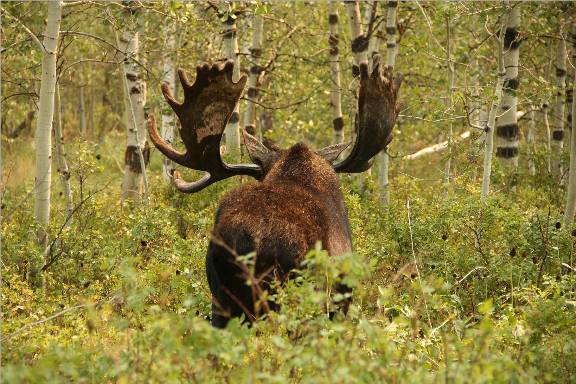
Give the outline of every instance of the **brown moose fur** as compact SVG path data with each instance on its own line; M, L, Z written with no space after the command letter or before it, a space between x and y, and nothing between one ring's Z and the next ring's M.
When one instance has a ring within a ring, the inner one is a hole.
M214 295L212 324L218 327L225 326L229 317L237 317L244 314L250 321L258 316L255 306L253 287L246 285L247 273L236 263L235 256L255 252L255 277L264 281L259 288L266 288L271 279L284 281L291 270L298 267L304 256L319 241L331 255L336 256L351 251L351 236L347 215L339 185L339 180L331 164L303 144L299 143L285 151L279 151L272 164L262 168L270 169L262 182L244 185L228 193L220 203L216 217L212 240L209 247L206 266L211 289Z

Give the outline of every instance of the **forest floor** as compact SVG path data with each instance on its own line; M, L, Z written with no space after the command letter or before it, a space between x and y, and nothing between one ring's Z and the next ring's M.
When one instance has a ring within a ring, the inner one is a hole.
M401 382L576 382L576 280L574 255L575 233L561 225L563 195L555 182L542 178L508 192L499 184L499 170L495 171L495 192L484 205L479 203L479 180L469 173L457 176L450 186L397 172L391 182L391 205L383 209L371 182L362 192L352 177L341 178L352 227L355 253L333 260L320 250L311 251L298 279L279 289L276 298L282 309L250 327L234 320L224 331L210 327L210 295L204 271L204 259L218 198L239 182L231 179L193 195L177 195L160 176L160 156L155 151L149 171L149 204L120 202L123 148L120 134L111 134L101 145L74 142L68 149L76 209L68 226L58 176L54 174L51 238L58 241L47 261L34 242L32 179L33 145L14 141L4 146L7 183L2 212L2 352L3 380L8 383L31 382L126 383L159 382L296 382L300 383ZM344 271L354 289L353 304L347 316L330 321L326 315L331 285ZM30 271L37 265L46 266L40 277L30 277ZM420 165L422 175L428 176L426 158ZM45 279L44 292L37 282Z

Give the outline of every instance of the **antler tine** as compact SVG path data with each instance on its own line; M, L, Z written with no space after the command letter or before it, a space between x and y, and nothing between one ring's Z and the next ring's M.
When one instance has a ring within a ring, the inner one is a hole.
M181 153L172 148L159 134L157 130L156 123L154 115L150 114L148 120L148 130L150 138L157 148L167 157L171 160L181 165L186 166L186 154ZM168 88L166 87L167 91L169 92Z
M213 183L211 174L204 175L200 180L193 182L187 182L182 179L178 171L174 171L172 177L172 181L174 185L180 192L187 193L193 193L199 191L204 188Z
M184 89L192 87L192 85L189 81L185 71L181 68L180 67L177 71L179 78L180 82Z
M176 112L181 109L182 105L182 104L176 101L167 83L162 83L161 88L162 92L165 99L173 110Z

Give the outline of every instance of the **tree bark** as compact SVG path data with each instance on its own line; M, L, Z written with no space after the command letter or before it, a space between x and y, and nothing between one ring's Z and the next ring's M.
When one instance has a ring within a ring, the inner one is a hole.
M383 24L382 23L377 26L378 29L374 29L377 15L377 11L379 2L377 1L370 1L366 3L366 14L367 12L366 22L367 28L372 28L372 31L366 31L366 35L370 34L368 43L367 56L369 71L371 71L373 66L375 56L380 54L380 44L381 46L380 30Z
M448 88L447 107L450 112L452 109L453 100L454 78L454 67L451 54L452 49L451 36L451 29L450 20L448 15L446 19L447 39L447 57L448 79ZM444 179L445 183L449 184L451 180L451 170L452 148L452 144L453 127L452 120L450 118L448 128L448 158L445 165L445 170Z
M572 226L574 221L574 217L576 209L576 97L574 97L576 88L576 69L573 68L572 75L571 92L570 96L571 100L571 109L570 160L569 168L568 185L566 198L565 215L564 219L565 225L569 230ZM576 61L576 24L573 28L571 36L572 42L572 66Z
M564 141L564 124L566 77L566 43L562 35L562 29L560 32L560 38L557 43L555 66L556 88L556 93L553 108L553 120L552 143L553 153L551 154L552 162L552 171L559 179L563 173L561 159Z
M35 188L35 219L38 225L37 238L38 244L45 246L47 239L47 227L49 223L50 213L51 167L51 145L52 125L54 110L54 98L56 82L56 72L57 52L62 10L62 3L58 1L47 2L47 23L43 41L44 50L43 55L41 84L40 88L39 107L35 137L36 153Z
M240 77L240 62L238 52L237 31L236 18L230 14L223 24L222 55L228 60L234 60L233 82L237 82ZM233 160L238 160L240 157L240 147L241 145L239 127L239 105L237 103L225 129L226 147L226 153L228 153Z
M528 148L528 168L530 175L536 175L536 168L534 159L535 153L535 135L536 133L535 112L533 108L529 113L527 140Z
M511 167L517 167L518 163L518 143L519 139L517 119L517 98L516 94L518 87L519 49L520 41L518 37L519 33L520 19L520 5L517 3L512 5L508 12L507 21L504 37L504 52L503 56L506 73L503 88L503 93L499 108L500 113L496 125L496 132L497 142L496 155L504 166Z
M329 29L330 63L332 87L330 94L330 102L332 109L334 140L335 143L342 143L344 140L344 125L342 112L341 95L340 63L339 50L339 26L338 3L334 2L330 2L329 5L330 9L329 14Z
M253 29L252 44L249 50L251 63L250 72L248 80L248 85L247 96L248 100L244 117L244 127L247 132L253 135L256 135L261 138L262 134L261 129L256 127L256 102L258 101L259 91L259 77L262 71L262 67L258 64L262 53L262 49L264 21L262 15L255 15L253 21Z
M396 29L397 7L399 2L395 1L388 1L386 24L386 33L387 37L386 46L386 64L394 69L397 52ZM389 156L387 152L383 151L377 155L376 164L378 171L378 184L380 188L380 200L383 205L387 206L389 203L389 191L388 187L389 181Z
M173 51L175 47L175 31L173 22L168 22L165 26L165 48L163 52L163 77L162 81L167 85L171 93L175 95L175 69L173 59ZM168 144L173 145L174 141L174 130L176 121L172 110L167 103L162 103L161 128L161 135ZM171 160L164 156L162 162L163 175L166 181L170 183L172 178L172 174L175 168L174 164Z
M354 59L354 63L352 70L353 77L358 77L360 73L359 68L360 63L367 60L368 40L364 34L362 29L360 9L359 5L357 1L345 1L347 11L351 37L351 47Z
M88 138L87 137L87 129L86 112L84 92L84 85L82 85L78 88L79 94L79 115L80 129L81 137L84 139Z
M149 148L146 138L146 125L144 108L146 100L146 86L139 73L139 67L136 62L139 52L139 32L131 26L127 26L120 39L120 49L125 53L122 67L123 71L123 77L122 82L124 90L125 104L125 119L127 130L127 143L125 153L125 164L124 177L122 185L122 199L129 199L138 200L143 196L145 203L147 199L147 180L145 172L145 168L149 158ZM132 8L130 17L136 17L136 11Z
M67 221L71 216L74 208L71 188L70 183L70 174L67 162L64 144L64 139L62 131L61 109L59 85L57 82L55 92L54 115L54 146L57 163L57 170L60 177L64 197L66 200L67 215L68 213Z
M484 203L489 193L490 188L491 174L492 159L494 140L494 129L496 125L496 115L503 97L503 89L506 79L507 71L504 65L504 47L506 42L505 32L507 28L504 20L499 35L497 47L497 52L498 72L496 85L494 95L489 113L486 129L486 140L484 153L483 172L483 177L481 191L481 202Z

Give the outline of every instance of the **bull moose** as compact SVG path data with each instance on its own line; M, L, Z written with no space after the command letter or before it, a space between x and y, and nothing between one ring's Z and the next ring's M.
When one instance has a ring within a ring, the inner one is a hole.
M243 184L228 193L219 204L206 259L206 270L212 297L212 326L224 328L231 318L244 315L252 323L261 313L258 296L274 281L284 282L318 241L334 257L352 251L351 231L337 173L359 173L371 168L373 157L388 146L398 113L397 94L402 81L401 75L393 76L390 67L382 67L376 60L370 73L366 62L360 65L360 81L355 140L351 150L345 159L333 164L348 145L339 143L314 152L305 144L299 143L286 150L270 145L265 146L255 137L243 131L244 143L254 164L228 165L221 159L220 143L223 132L246 83L245 75L236 83L232 81L233 63L197 66L195 83L190 83L184 71L180 69L178 73L184 92L184 103L176 101L165 83L161 86L164 97L176 114L181 124L180 134L186 149L185 154L177 151L158 135L153 116L149 122L149 135L156 147L168 158L180 165L208 173L196 182L185 182L177 171L173 173L173 184L181 192L194 193L218 181L237 175L251 176L260 182ZM253 284L249 285L246 267L236 257L255 253L253 276L260 282L256 290ZM348 293L348 287L340 286L337 290ZM272 304L266 308L275 309Z

